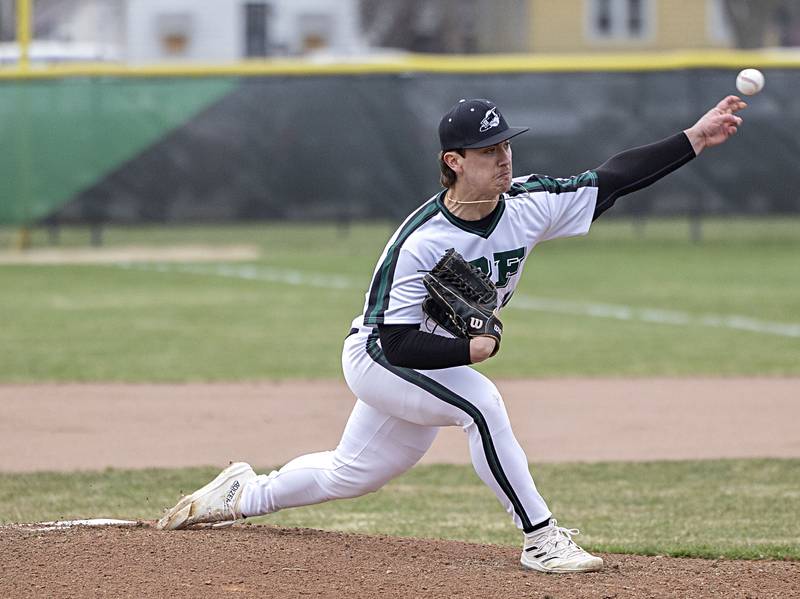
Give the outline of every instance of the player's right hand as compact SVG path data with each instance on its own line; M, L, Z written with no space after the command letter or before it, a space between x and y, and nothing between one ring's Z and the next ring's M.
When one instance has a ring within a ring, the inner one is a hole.
M704 149L718 145L724 142L737 132L737 128L742 122L741 116L734 114L747 107L746 103L737 96L729 95L722 100L713 108L704 115L690 128L684 131L693 147L696 155L700 154Z

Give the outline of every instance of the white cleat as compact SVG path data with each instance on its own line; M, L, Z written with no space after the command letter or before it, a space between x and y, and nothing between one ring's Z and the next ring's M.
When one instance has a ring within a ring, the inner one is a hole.
M244 484L257 476L249 464L241 462L231 464L221 472L213 481L191 494L184 497L157 522L156 528L160 530L173 530L185 528L194 524L223 522L232 524L237 520L243 518L238 506Z
M571 537L580 533L578 529L568 529L557 526L557 521L553 518L546 527L529 534L525 534L524 545L520 561L523 567L545 573L567 573L592 572L601 570L603 566L603 559L590 554L577 545Z

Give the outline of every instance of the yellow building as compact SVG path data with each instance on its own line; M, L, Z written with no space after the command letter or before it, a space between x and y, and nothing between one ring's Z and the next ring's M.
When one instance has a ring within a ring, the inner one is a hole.
M529 10L530 26L529 51L538 53L555 52L578 52L636 50L658 51L685 48L693 49L731 47L731 36L720 0L530 0Z

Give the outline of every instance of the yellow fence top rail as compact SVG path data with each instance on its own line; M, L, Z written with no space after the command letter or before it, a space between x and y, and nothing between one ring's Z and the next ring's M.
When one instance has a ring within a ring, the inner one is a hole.
M42 79L76 77L189 77L230 76L244 77L267 76L357 75L404 73L479 73L536 72L656 71L716 68L800 68L800 50L767 50L763 51L677 51L654 53L645 53L546 55L539 54L519 55L437 55L411 54L393 58L369 58L329 60L283 59L248 61L229 64L162 64L142 66L129 66L111 63L68 63L41 65L0 67L0 79Z

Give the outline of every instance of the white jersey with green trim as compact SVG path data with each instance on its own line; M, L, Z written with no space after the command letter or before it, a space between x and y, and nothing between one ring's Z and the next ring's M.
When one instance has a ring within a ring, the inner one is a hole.
M508 303L520 279L526 259L538 243L549 240L587 234L591 224L597 197L597 175L593 170L571 178L560 179L536 175L515 178L510 191L502 195L500 204L484 227L479 227L473 222L456 218L443 206L444 190L429 200L407 218L389 240L377 263L365 301L364 312L353 321L353 328L372 328L379 324L423 324L423 330L449 335L441 329L427 324L421 306L426 294L422 280L425 273L433 268L448 248L454 248L468 261L480 267L497 286L500 307Z

